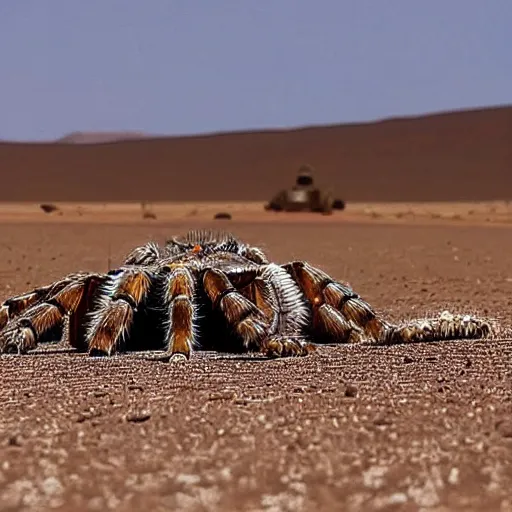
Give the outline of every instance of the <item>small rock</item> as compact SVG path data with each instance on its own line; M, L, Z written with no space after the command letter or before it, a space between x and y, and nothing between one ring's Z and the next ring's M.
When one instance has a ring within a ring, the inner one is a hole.
M40 204L40 207L43 212L47 213L51 213L59 210L58 206L55 205L50 203L42 203L44 204Z
M20 435L18 434L14 434L10 436L9 437L7 442L8 446L14 447L18 447L22 446L22 439Z
M74 416L75 422L80 423L84 422L87 418L86 417L83 413L79 413Z
M157 219L157 217L155 213L149 210L147 210L143 211L143 215L142 213L144 219Z
M459 483L459 469L455 467L453 467L450 471L449 475L448 476L448 481L451 485L455 485Z
M358 391L357 387L351 384L348 384L345 390L345 396L348 397L353 398L357 396Z
M214 215L214 219L230 220L232 219L232 215L230 213L226 212L219 212Z
M502 437L507 438L512 438L512 421L510 420L503 419L496 422L495 426L496 430Z
M126 421L130 422L139 423L144 422L150 419L151 415L149 412L145 411L140 411L138 412L131 412L126 415Z
M128 390L131 391L141 391L141 393L144 389L142 385L138 384L129 384L127 387Z

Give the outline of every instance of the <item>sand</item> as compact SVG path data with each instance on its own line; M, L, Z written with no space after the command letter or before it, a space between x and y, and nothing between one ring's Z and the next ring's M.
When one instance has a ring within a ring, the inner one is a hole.
M326 347L306 358L275 361L239 358L212 353L196 354L187 365L156 364L125 355L102 361L71 353L1 357L0 364L3 382L0 393L0 496L2 510L167 510L420 510L509 510L512 479L512 388L512 342L501 340L492 342L454 342L385 348L349 346ZM344 279L392 320L447 309L485 314L509 326L512 287L510 230L464 225L381 224L326 221L320 216L306 224L287 222L223 222L223 226L252 243L261 244L277 262L303 257L340 279ZM151 238L159 242L197 225L218 227L220 223L179 220L166 223L78 222L39 221L51 217L37 211L38 222L4 222L1 227L1 297L7 297L77 269L101 271L120 262L130 248Z
M14 223L73 224L110 224L115 223L160 226L176 222L195 224L215 221L216 226L221 227L226 225L224 219L214 219L217 213L227 213L234 222L252 223L309 224L332 224L341 225L353 223L424 225L445 225L450 224L472 226L512 226L512 201L449 202L428 202L422 203L404 202L384 203L380 202L364 203L349 203L344 210L334 210L330 215L314 214L303 212L275 212L265 211L265 202L221 201L204 202L124 202L108 203L86 202L22 203L0 202L0 222Z

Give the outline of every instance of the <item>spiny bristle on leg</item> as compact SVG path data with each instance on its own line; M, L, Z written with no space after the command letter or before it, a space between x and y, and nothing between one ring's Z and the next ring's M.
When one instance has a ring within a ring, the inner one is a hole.
M28 323L20 322L16 322L11 328L10 326L3 330L0 339L0 352L14 354L24 354L37 346L37 340L34 331Z
M87 333L87 340L90 355L99 356L113 354L118 348L120 343L124 341L132 326L135 310L146 300L151 284L150 275L141 269L127 267L110 275L110 280L103 284L101 289L97 308L94 312Z
M195 287L195 278L186 266L179 264L171 264L162 268L165 273L163 294L165 306L167 312L166 333L166 345L164 353L148 357L153 360L168 361L188 360L190 358L195 339L194 327L195 315L194 295Z
M87 293L88 282L99 276L83 274L77 274L68 277L48 287L40 288L4 303L7 308L8 321L0 333L0 352L13 352L24 353L35 348L40 342L53 341L62 336L65 321L69 315L76 315ZM75 348L80 348L76 336L69 336L70 340Z
M162 251L156 243L152 242L148 242L148 243L142 246L134 248L128 255L125 260L125 265L151 265L156 263L162 256Z
M299 286L311 306L313 331L323 339L337 343L358 342L365 338L378 339L385 327L385 323L376 315L372 307L346 284L335 281L323 271L302 261L297 261L283 266Z
M488 320L469 315L455 315L447 311L443 311L437 318L429 319L425 319L408 322L403 325L390 325L383 331L382 335L376 342L380 344L393 344L450 340L478 339L493 338L496 334L496 329L492 322Z
M304 356L309 354L316 350L316 346L313 344L306 341L300 336L295 337L291 336L278 336L280 335L267 338L262 343L261 351L268 357L274 358L281 357L289 357Z

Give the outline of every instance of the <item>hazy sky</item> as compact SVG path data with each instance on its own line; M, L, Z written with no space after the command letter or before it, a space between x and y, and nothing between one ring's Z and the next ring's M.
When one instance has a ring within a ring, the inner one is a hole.
M0 0L0 139L53 139L75 130L133 130L161 134L175 134L372 120L377 118L459 108L512 103L512 0Z

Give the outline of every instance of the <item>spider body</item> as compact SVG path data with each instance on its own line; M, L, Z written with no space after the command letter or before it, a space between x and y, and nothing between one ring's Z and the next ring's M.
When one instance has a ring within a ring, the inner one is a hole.
M6 300L0 308L0 352L26 353L45 342L58 341L95 356L134 350L162 350L160 359L167 360L175 356L190 357L193 350L202 349L233 352L260 352L273 357L307 355L319 343L343 343L361 341L386 344L461 338L480 338L492 335L492 324L478 318L455 316L445 313L437 318L396 325L389 323L347 284L337 280L303 260L282 264L272 263L260 248L246 244L230 234L207 231L191 231L183 236L174 238L161 247L152 242L134 249L120 267L105 274L82 272L69 275L49 285Z

